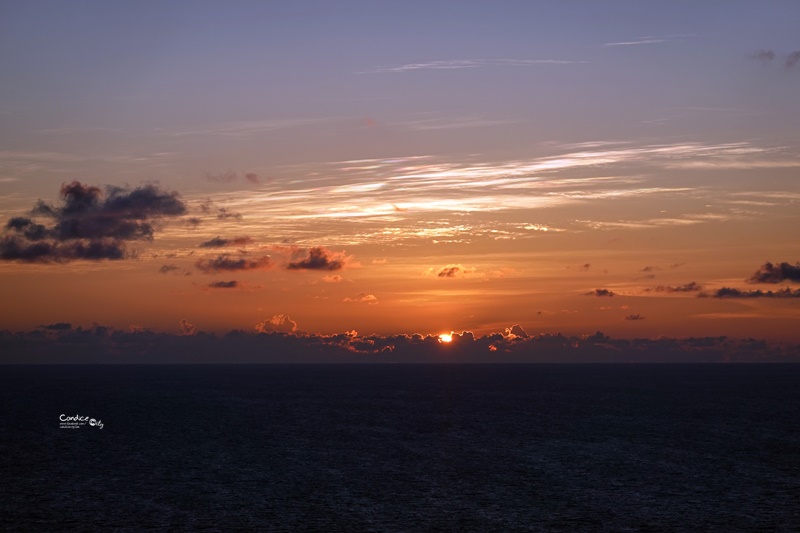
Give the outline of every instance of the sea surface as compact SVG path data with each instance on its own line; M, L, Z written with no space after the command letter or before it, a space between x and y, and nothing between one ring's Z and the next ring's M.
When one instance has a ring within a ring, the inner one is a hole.
M155 366L0 366L3 429L0 433L0 529L14 531L194 530L198 531L800 531L800 365L697 365L373 365ZM84 417L62 424L61 417Z

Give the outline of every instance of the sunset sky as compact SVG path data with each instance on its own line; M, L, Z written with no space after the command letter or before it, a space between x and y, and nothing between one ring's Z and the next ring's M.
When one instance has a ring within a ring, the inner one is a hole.
M282 330L329 335L354 331L361 335L428 334L469 331L481 336L518 325L528 333L607 334L618 337L730 336L800 342L800 2L792 1L379 2L0 2L0 329L21 332L59 323L172 333Z

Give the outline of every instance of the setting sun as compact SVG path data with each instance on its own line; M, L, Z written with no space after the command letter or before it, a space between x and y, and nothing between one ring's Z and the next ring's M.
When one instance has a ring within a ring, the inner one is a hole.
M450 343L452 340L452 334L448 334L444 333L446 334L440 334L439 337L439 341L443 343Z

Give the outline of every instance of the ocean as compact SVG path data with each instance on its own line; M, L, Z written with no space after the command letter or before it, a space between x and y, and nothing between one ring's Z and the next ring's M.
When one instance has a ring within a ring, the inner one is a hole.
M738 364L542 365L364 365L2 366L0 376L4 426L0 436L0 529L11 531L185 530L200 531L798 531L800 522L800 365Z

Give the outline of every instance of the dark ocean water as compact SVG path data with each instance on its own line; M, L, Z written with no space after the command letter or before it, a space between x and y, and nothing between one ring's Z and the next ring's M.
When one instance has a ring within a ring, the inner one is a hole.
M122 529L314 531L681 531L800 530L800 365L574 365L328 366L0 366L3 422L0 444L0 528L29 531ZM61 415L92 417L104 425L60 428Z

